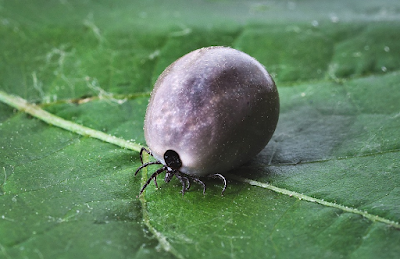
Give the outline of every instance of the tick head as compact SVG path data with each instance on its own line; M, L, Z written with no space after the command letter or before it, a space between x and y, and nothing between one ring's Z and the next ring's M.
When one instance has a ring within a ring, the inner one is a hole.
M179 155L176 151L172 150L167 150L164 154L164 160L167 166L172 169L177 170L179 170L182 166L182 162Z

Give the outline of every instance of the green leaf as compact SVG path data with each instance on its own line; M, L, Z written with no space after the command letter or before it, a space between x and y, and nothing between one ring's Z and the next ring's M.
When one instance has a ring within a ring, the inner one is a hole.
M398 1L230 1L40 1L0 1L0 169L0 258L248 258L397 258L400 253L400 168L398 160L400 145L399 133L400 123L400 30ZM150 167L135 178L134 173L140 162L138 151L144 145L143 120L151 89L159 74L173 61L192 50L209 45L233 46L257 58L274 77L280 94L281 112L278 127L268 146L249 163L227 174L228 186L224 196L220 195L222 186L219 180L207 181L207 193L203 196L202 187L194 183L183 197L179 181L174 178L168 185L159 180L159 190L151 183L143 195L138 197L139 189L157 166Z

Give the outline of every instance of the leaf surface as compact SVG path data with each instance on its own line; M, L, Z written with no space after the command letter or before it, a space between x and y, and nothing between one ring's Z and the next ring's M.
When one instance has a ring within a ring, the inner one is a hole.
M249 163L227 174L228 187L223 197L219 180L207 181L207 194L203 196L202 187L196 184L182 197L178 179L166 184L159 179L159 189L150 184L143 196L136 197L143 183L155 167L142 171L143 175L134 177L134 171L141 164L137 151L79 134L73 130L60 128L56 122L48 123L0 101L0 258L247 258L397 258L400 251L400 169L398 159L400 147L400 68L400 4L396 1L244 1L82 1L16 1L0 1L0 95L19 96L70 123L84 126L120 139L144 145L143 120L151 89L159 74L174 60L197 48L213 45L233 46L257 58L274 77L280 94L281 112L278 127L268 146Z

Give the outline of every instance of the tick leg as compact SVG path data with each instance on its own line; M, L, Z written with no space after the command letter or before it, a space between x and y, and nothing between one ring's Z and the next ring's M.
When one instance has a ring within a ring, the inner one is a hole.
M205 195L206 190L206 186L204 182L197 178L192 178L193 181L202 185L203 185L203 195Z
M186 185L185 191L188 191L190 187L190 181L189 176L185 174L178 171L176 171L175 174L176 177L181 181L179 178L183 178L181 179L185 181Z
M184 180L185 180L186 185L186 189L184 190L188 191L190 187L190 181L188 177L181 175L179 175L179 177L180 177ZM178 178L178 174L176 175Z
M164 167L161 168L156 171L156 172L151 175L151 176L146 182L143 186L139 193L139 195L143 193L144 190L148 185L151 181L151 180L156 178L158 175L168 169Z
M186 184L188 180L187 178L178 174L176 174L177 179L178 178L182 185L182 192L181 190L182 196L184 195L186 190L187 190L186 185Z
M143 159L142 154L143 156L143 151L144 151L150 155L153 156L151 152L152 151L150 151L144 147L142 147L140 151L140 158L142 165L143 163Z
M144 164L143 164L136 170L135 175L136 176L139 171L145 167L149 166L150 165L157 164L161 164L161 162L157 161L153 161L155 162L148 162Z
M157 189L158 189L157 178L156 177L152 178L154 179L154 183Z
M164 179L165 182L168 183L170 182L174 175L175 174L170 172L172 171L167 171Z
M224 176L220 174L215 174L208 176L208 177L212 178L217 179L217 178L222 180L224 185L223 189L221 193L222 196L224 192L225 191L227 186L227 182Z
M185 177L187 186L186 189L186 191L188 191L190 187L190 182L189 178Z

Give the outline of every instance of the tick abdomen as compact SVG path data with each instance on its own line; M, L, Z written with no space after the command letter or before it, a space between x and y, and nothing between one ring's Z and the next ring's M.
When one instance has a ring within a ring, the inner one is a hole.
M145 135L147 144L156 158L165 165L163 157L166 150L173 150L178 153L182 162L181 172L192 175L202 176L225 172L246 162L261 151L269 141L275 129L279 114L279 98L274 82L261 64L247 54L230 48L220 47L211 47L194 51L177 60L166 69L156 82L146 114L145 125Z

